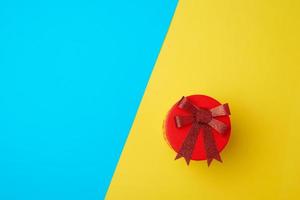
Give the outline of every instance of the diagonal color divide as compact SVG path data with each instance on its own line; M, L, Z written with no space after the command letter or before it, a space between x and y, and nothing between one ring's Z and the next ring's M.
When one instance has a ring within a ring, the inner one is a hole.
M235 0L225 1L185 0L179 2L168 33L141 103L106 197L108 200L129 199L151 199L228 200L299 199L300 171L300 136L299 132L300 106L300 85L299 81L300 67L299 47L300 43L300 2L291 0L284 1L262 0L245 1ZM215 162L208 168L205 162L191 162L190 166L186 166L184 159L174 162L175 154L163 139L162 123L169 109L180 97L200 93L214 97L222 102L227 102L231 105L232 134L228 145L221 154L224 163Z
M83 199L90 200L103 199L148 80L166 33L176 5L177 0L125 1L121 0L113 1L98 0L94 1L53 0L49 1L1 1L0 6L0 186L0 199L7 200L21 199L26 200L52 200Z

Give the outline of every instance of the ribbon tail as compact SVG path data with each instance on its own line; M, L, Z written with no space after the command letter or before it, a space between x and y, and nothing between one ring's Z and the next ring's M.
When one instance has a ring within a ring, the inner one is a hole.
M190 162L190 158L188 158L179 153L178 153L175 158L175 160L180 159L178 158L184 157L185 160L186 162L188 166Z
M221 158L218 151L215 141L213 137L212 131L210 126L206 125L203 128L203 135L205 150L206 151L207 163L209 167L213 159L218 160L220 162L222 162Z
M183 156L186 162L188 166L189 165L192 155L194 148L195 145L198 138L200 126L196 123L193 123L191 128L188 133L187 136L183 142L180 149L175 158L175 160L181 158Z

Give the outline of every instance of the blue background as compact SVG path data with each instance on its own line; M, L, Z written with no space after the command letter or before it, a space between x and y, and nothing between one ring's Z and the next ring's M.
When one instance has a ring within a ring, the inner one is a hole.
M29 200L60 199L103 199L127 136L153 66L168 28L177 2L173 0L95 1L61 1L57 0L45 1L2 1L0 3L0 200L21 199Z

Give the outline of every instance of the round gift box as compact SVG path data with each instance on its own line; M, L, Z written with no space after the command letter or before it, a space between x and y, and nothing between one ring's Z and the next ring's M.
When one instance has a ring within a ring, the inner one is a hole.
M165 137L168 142L173 149L178 153L182 144L186 137L192 125L191 124L180 128L177 127L175 121L175 116L187 116L191 114L178 107L178 101L170 110L167 115L164 126ZM214 118L226 124L227 125L227 129L225 133L221 134L214 129L212 129L212 133L216 144L217 149L219 153L221 152L228 142L230 136L231 128L230 118L226 115L227 116L219 116ZM186 98L199 108L209 109L208 110L220 105L222 105L218 101L208 96L202 95L191 95ZM200 133L198 136L191 158L191 160L206 160L206 154L202 134L203 129L199 129Z

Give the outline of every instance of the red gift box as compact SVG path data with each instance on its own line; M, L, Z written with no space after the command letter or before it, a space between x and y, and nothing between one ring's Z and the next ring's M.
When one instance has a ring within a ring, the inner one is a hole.
M216 100L208 96L202 95L191 95L193 96L184 97L171 108L167 115L165 122L165 137L170 145L177 153L176 159L184 157L188 165L191 160L207 160L209 165L213 159L221 161L219 154L224 148L228 142L231 130L231 125L229 116L230 114L228 104L223 105Z

